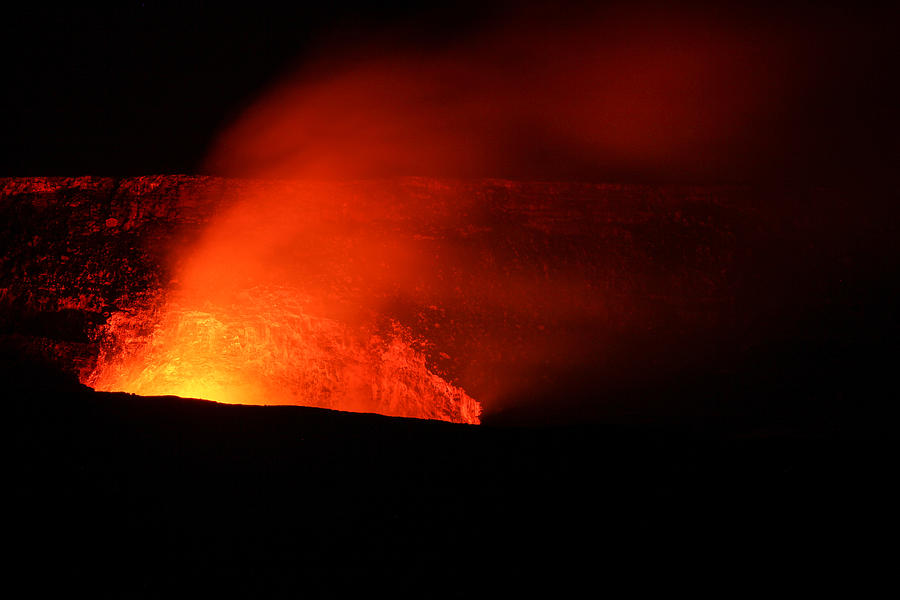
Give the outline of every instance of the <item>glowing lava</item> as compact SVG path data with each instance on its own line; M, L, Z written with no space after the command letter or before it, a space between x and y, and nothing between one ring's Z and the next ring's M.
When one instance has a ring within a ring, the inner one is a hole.
M423 355L417 351L409 333L394 323L382 331L352 328L335 320L311 315L300 291L288 288L255 288L239 292L224 302L217 303L183 294L172 294L160 310L120 316L110 322L108 348L88 382L98 390L125 391L145 395L173 395L202 398L226 403L298 405L477 424L482 407L475 400L428 369Z

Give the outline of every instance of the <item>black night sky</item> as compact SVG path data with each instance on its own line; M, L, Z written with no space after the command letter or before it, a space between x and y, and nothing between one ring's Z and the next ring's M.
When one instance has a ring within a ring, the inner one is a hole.
M578 15L586 7L620 7L629 3L564 3L442 2L422 4L409 2L272 3L243 4L237 7L201 2L161 3L148 1L101 4L31 5L3 9L0 55L4 87L0 108L0 174L7 176L97 174L197 173L216 134L240 115L262 92L294 67L333 48L354 47L361 40L382 39L422 48L462 42L483 27L500 31L515 15L530 14L549 22ZM744 5L737 2L683 5L735 21L782 25L799 36L812 29L823 32L818 44L799 49L819 69L774 122L760 123L754 140L744 140L749 152L723 173L697 169L707 180L746 181L765 179L811 183L892 179L897 160L894 77L897 37L890 9L875 4L799 2ZM659 174L638 164L582 170L575 175L592 180L697 179L697 174L668 169Z

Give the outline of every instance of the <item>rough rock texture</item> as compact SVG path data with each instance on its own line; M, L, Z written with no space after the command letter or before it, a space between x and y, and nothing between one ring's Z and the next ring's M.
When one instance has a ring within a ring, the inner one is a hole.
M211 181L201 178L157 176L118 180L93 177L65 178L28 178L0 180L0 202L2 251L0 255L0 330L7 343L14 341L57 362L69 371L89 370L97 352L96 331L114 311L138 304L142 295L163 285L165 248L177 235L189 235L212 215L217 198L209 193L216 188Z
M715 359L785 323L821 314L833 305L846 306L847 286L878 275L858 270L859 263L879 254L887 268L896 260L882 252L893 226L874 215L852 216L844 212L853 200L832 192L748 189L733 187L606 185L417 179L319 184L164 175L121 179L92 177L0 179L0 335L3 343L52 359L67 371L84 374L97 358L99 333L112 313L136 309L168 282L179 258L170 249L194 238L220 209L246 194L347 194L362 206L377 200L378 215L345 206L346 218L385 235L412 240L423 253L433 252L437 276L454 284L426 291L413 303L401 297L385 297L381 310L423 337L430 365L478 397L511 393L495 381L506 370L518 367L523 387L551 378L572 366L566 376L587 371L612 379L639 355L643 371L681 370L694 363ZM336 295L356 293L337 271L332 287ZM454 218L420 219L409 217L424 212ZM534 352L540 347L561 358L555 362ZM441 252L452 252L453 261L442 261Z

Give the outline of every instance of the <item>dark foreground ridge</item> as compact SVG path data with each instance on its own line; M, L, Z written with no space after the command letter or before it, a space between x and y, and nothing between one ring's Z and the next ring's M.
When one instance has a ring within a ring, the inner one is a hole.
M883 569L885 558L874 549L889 510L887 444L877 436L847 436L822 431L738 432L593 425L549 427L468 426L299 407L234 406L172 397L150 398L92 391L68 379L21 363L5 375L14 445L10 491L14 501L11 544L21 564L42 575L28 581L34 591L47 583L88 584L95 590L108 587L120 596L185 594L195 585L207 593L219 588L252 595L362 592L384 583L392 592L427 596L484 589L485 577L502 592L548 584L550 592L575 593L584 584L608 586L625 576L631 586L715 583L721 576L748 586L800 583L831 568L858 591Z

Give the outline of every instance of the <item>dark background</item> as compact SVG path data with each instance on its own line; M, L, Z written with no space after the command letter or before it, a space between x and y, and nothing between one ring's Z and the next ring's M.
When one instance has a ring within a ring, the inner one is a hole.
M438 2L425 9L412 2L244 3L233 6L212 2L159 3L150 1L61 6L43 5L4 9L0 51L4 85L1 128L3 141L0 174L10 176L95 174L118 175L195 172L216 132L316 43L331 35L349 36L386 27L403 27L409 30L447 32L490 11L478 2Z
M663 423L639 426L596 424L510 427L547 418L541 400L525 407L526 416L476 427L291 407L247 407L93 392L16 353L0 356L13 448L9 482L12 565L30 591L53 583L109 590L117 597L171 597L194 586L208 596L213 588L254 597L367 592L382 586L394 595L480 595L485 578L506 596L542 587L553 594L651 586L697 590L866 591L893 576L885 552L894 506L888 491L895 467L890 450L897 323L896 183L895 19L888 7L792 2L745 8L733 2L717 10L806 24L819 19L848 26L826 54L834 76L772 136L767 170L735 169L739 179L842 186L821 240L793 235L809 206L795 201L795 219L777 210L765 237L782 242L748 249L750 279L738 305L764 342L736 357L743 370L716 378L705 364L673 389L670 383L634 393L717 398L720 391L764 400L765 419L731 430L715 423L693 432ZM0 176L107 175L196 172L214 136L287 69L326 41L397 29L422 45L459 37L505 15L503 4L479 2L297 4L289 8L252 4L226 9L214 3L123 2L113 5L4 7L0 22ZM573 377L571 388L552 398L592 391ZM828 396L827 427L813 423ZM795 419L768 408L784 401ZM816 312L802 308L807 298L817 298Z
M233 7L210 2L165 3L148 1L56 6L49 4L4 8L0 21L0 69L4 83L0 106L0 175L137 175L153 173L197 173L216 134L232 121L270 84L323 48L346 46L374 36L419 46L462 40L480 27L495 27L525 13L548 21L577 15L588 6L615 7L616 3L405 2L241 3ZM717 3L704 7L695 2L681 4L718 17L785 25L800 34L814 26L825 32L821 47L805 48L827 73L769 133L764 160L735 165L719 178L731 180L785 180L808 183L892 180L897 162L894 75L897 50L896 19L891 7L864 3L795 1L786 3ZM580 173L581 178L640 181L642 165L632 165L627 170L605 169Z

